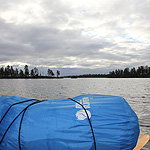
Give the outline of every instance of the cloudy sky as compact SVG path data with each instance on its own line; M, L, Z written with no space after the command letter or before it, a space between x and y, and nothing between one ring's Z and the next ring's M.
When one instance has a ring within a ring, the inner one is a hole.
M143 65L150 65L149 56L150 58L150 0L31 0L1 0L0 11L0 65L14 65L12 66L22 67L26 64L30 66L30 68L37 67L42 70L42 69L49 68L53 70L59 69L62 75L96 73L107 73L110 71L117 69L123 69L126 67L135 67Z

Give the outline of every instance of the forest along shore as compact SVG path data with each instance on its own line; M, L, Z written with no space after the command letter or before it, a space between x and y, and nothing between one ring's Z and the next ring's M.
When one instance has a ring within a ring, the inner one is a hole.
M55 74L52 70L48 68L47 70L47 74L45 75L41 74L38 68L34 67L33 69L29 70L29 68L26 64L24 67L24 70L22 69L15 68L15 69L11 66L8 65L7 67L1 67L0 70L0 79L2 79L7 78L7 79L11 78L15 79L18 78L22 79L27 78L47 78L54 79L59 78L57 79L66 78L150 78L150 67L146 66L141 66L136 69L135 67L131 68L117 69L113 71L111 71L107 74L92 74L74 75L64 76L60 76L60 72L58 69Z

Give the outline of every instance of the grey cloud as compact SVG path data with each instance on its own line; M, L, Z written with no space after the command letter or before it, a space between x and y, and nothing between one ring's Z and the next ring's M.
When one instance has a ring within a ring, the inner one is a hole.
M97 40L96 39L91 41L90 38L81 36L81 31L72 30L68 30L62 31L58 29L48 28L39 27L35 26L24 26L25 29L19 30L21 29L16 26L13 27L11 26L9 34L12 32L12 34L16 32L14 39L15 43L10 44L13 41L9 41L10 43L3 44L3 47L7 48L7 51L3 52L6 55L16 55L16 59L20 60L21 58L23 59L26 55L29 58L25 61L30 64L41 64L55 66L60 66L62 67L66 65L68 66L70 65L74 65L75 62L73 61L62 59L62 57L68 57L72 56L80 58L79 59L77 64L81 67L92 66L97 64L96 60L94 59L100 60L107 59L105 60L122 61L126 60L129 58L126 56L122 56L119 54L111 54L113 53L103 51L102 49L107 47L111 49L115 44L107 42L101 39L101 41ZM92 63L87 61L83 63L82 59L86 58L90 60L94 60L96 61ZM12 60L11 56L10 58L10 62ZM12 36L13 38L13 35L8 36Z
M137 65L141 62L145 63L145 64L149 62L149 47L144 45L139 48L138 46L134 48L130 47L131 44L137 44L138 39L129 40L124 38L124 41L118 41L114 38L123 38L122 34L130 33L130 31L143 36L145 38L149 38L149 27L150 23L149 20L150 16L149 9L149 1L139 1L133 0L132 2L128 0L126 1L114 0L105 7L97 5L97 9L86 10L84 13L81 13L81 9L69 7L63 1L57 0L55 1L43 0L40 5L43 9L43 14L42 21L37 17L38 22L33 22L17 24L16 22L11 21L11 23L7 21L1 16L0 23L0 63L11 62L20 62L27 63L33 66L35 65L40 66L51 66L55 68L71 67L70 72L75 73L75 71L79 73L84 70L86 72L96 72L96 69L92 70L95 66L99 66L100 70L107 70L100 66L106 65L110 70L116 67L130 66L134 64ZM12 2L6 1L0 6L1 10L10 11L14 8L15 4L21 5L31 2L29 1L20 1L16 0ZM87 35L83 35L83 32L92 32L92 30L99 31L99 29L104 29L109 32L105 35L100 35L102 33L95 33L99 35L97 38ZM95 28L86 26L86 21L88 24L88 21L95 22ZM30 18L34 19L34 15L31 10L27 14L28 16L31 12ZM79 72L71 66L76 66L81 68ZM129 24L132 26L123 26L124 22Z

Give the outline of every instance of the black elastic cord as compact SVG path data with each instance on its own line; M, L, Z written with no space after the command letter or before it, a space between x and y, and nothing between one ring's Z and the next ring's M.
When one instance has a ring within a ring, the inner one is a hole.
M38 103L45 101L46 100L42 100L42 101L35 102L30 104L25 108L21 118L19 129L18 140L19 146L19 150L21 150L21 141L20 143L21 130L22 123L26 110L31 106Z
M34 100L37 100L35 99L30 99L28 100L27 100L15 103L10 106L7 110L3 116L0 121L0 125L6 115L8 113L12 106L23 103Z
M81 105L85 112L87 116L91 129L93 137L93 138L95 149L96 150L96 142L94 133L91 121L90 120L89 116L87 112L87 111L84 106L77 101L71 98L67 98L79 104L80 105Z
M21 131L21 127L24 115L27 109L25 109L22 115L21 121L20 122L19 131L18 138L19 150L21 150L21 144L20 139Z
M37 103L41 101L39 101L38 100L30 104L19 113L10 124L3 135L2 140L1 138L0 144L0 146L6 134L11 126L14 122L21 114L21 113L25 111L28 106L29 108L29 106Z

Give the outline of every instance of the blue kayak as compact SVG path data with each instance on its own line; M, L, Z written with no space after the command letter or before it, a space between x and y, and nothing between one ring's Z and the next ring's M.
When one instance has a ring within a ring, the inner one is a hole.
M124 98L117 96L106 95L90 94L85 95L81 95L76 97L65 99L57 99L41 101L38 100L15 96L3 95L0 96L0 150L132 150L136 145L138 139L139 133L139 125L137 116L129 105Z

